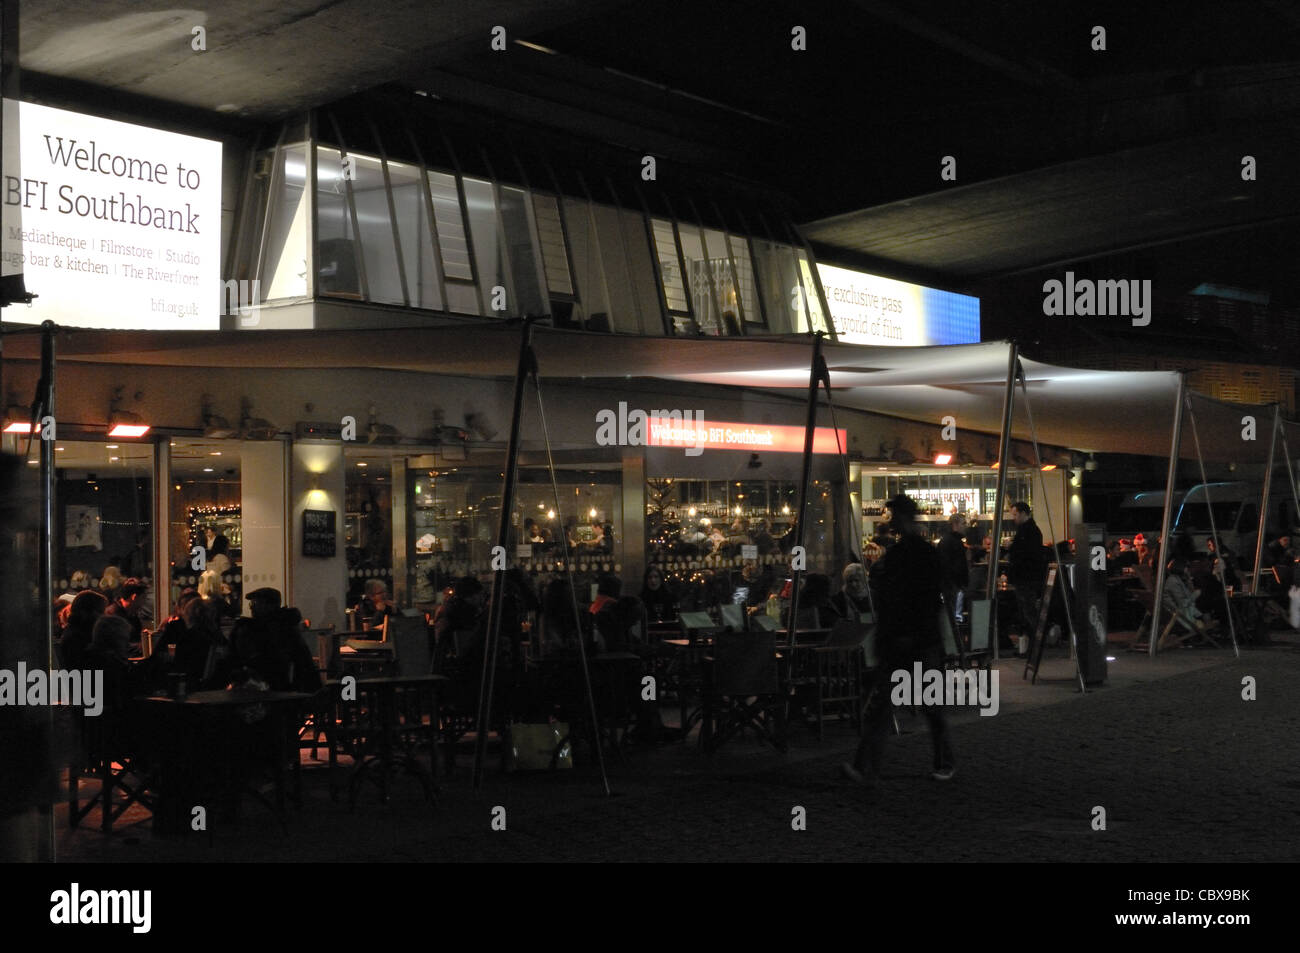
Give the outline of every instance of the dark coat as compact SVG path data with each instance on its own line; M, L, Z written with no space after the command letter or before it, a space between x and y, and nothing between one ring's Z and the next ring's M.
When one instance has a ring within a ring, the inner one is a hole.
M877 612L877 650L883 665L892 667L931 656L935 651L942 652L942 638L939 626L941 565L938 550L917 535L908 532L873 566L870 581L875 590L875 604Z
M963 535L949 530L943 536L938 545L943 575L942 580L945 587L964 588L969 584L969 568Z
M1031 517L1018 527L1008 551L1010 570L1008 574L1009 582L1015 586L1041 587L1044 582L1047 561L1041 531Z

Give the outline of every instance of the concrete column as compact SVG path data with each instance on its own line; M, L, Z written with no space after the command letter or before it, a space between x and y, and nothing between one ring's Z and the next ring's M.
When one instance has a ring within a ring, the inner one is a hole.
M644 450L640 448L626 448L622 463L622 520L623 528L620 541L615 553L615 558L622 566L621 578L624 584L623 590L625 595L638 595L646 566L646 463Z
M343 540L343 527L346 511L344 450L341 443L295 443L292 448L291 502L291 530L292 546L289 560L292 571L292 598L285 601L298 608L314 628L332 624L339 630L346 628L344 612L348 586L346 552ZM303 512L308 509L333 511L336 515L336 548L334 557L303 556Z
M241 445L242 589L245 596L251 591L265 587L279 588L288 605L290 596L287 564L289 528L287 522L289 511L287 444L278 440L268 441L244 441ZM246 600L241 608L248 612Z

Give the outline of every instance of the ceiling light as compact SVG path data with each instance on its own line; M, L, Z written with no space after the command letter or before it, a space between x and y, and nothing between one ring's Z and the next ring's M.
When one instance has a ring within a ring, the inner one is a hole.
M952 454L940 453L935 456L934 463L937 466L941 466L949 464L952 460Z
M1040 468L1044 472L1052 471L1057 468L1057 464L1052 464L1045 464Z
M142 436L150 430L150 425L136 422L117 421L110 423L108 436L118 438L137 438Z
M138 414L120 409L123 398L123 386L117 386L110 403L110 407L108 436L114 438L139 438L149 431L150 427ZM141 394L137 392L134 396L136 400L140 400Z
M211 456L221 456L223 452L219 451L210 451L209 454Z
M25 434L32 433L33 429L27 411L16 404L10 404L5 412L3 433Z
M214 468L210 467L204 467L202 472L209 473L214 472Z
M357 464L358 467L362 467L363 468L368 466L368 463L365 461L359 461Z
M119 444L107 444L105 448L110 450L119 448Z

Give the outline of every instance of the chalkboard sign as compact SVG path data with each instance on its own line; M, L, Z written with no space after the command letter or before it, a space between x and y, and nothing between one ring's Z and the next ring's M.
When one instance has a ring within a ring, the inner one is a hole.
M336 555L336 511L305 510L303 514L303 556L330 558Z

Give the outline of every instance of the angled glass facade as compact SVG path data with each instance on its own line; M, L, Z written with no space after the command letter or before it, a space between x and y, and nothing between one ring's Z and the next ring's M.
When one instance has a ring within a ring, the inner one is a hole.
M254 152L230 259L233 278L258 280L263 306L348 301L429 314L511 318L549 314L557 327L612 333L705 336L780 334L830 328L810 254L784 220L773 222L757 210L691 196L645 195L635 186L616 189L609 176L592 177L543 157L460 148L426 128L384 126L321 110L307 125L283 129L275 146ZM384 318L378 310L364 319L371 327Z

